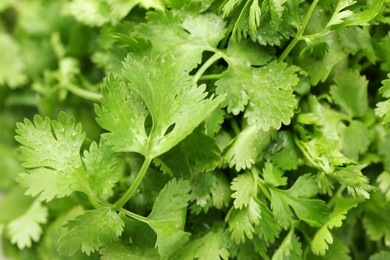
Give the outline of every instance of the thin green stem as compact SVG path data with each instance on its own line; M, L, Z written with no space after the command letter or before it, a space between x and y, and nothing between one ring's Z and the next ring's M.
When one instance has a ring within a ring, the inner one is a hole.
M198 82L200 78L209 67L218 60L224 57L224 55L222 52L218 51L217 51L202 65L196 73L193 78L193 82L194 84Z
M269 201L271 201L271 195L266 186L266 184L263 179L258 176L257 172L253 166L252 169L252 173L255 177L256 175L257 184L260 188L265 196L266 196Z
M200 78L200 80L216 80L221 78L222 76L222 74L209 74L205 75L202 75Z
M236 120L234 119L236 118L233 118L229 121L232 128L236 136L240 134L241 132L241 131Z
M308 11L305 16L301 26L298 31L296 36L290 43L282 53L279 58L279 60L280 62L285 60L285 59L292 50L301 39L304 32L305 31L311 16L315 8L319 1L320 0L314 0L308 10Z
M113 210L118 210L123 207L126 203L133 195L138 188L144 177L148 168L151 164L152 158L148 157L146 157L135 179L132 184L126 192L113 206Z
M125 209L121 208L119 211L128 216L135 219L145 223L147 223L147 218L137 214L129 211Z
M73 93L74 94L85 99L97 102L101 100L102 95L98 93L93 92L83 89L80 88L72 84L68 84L67 86L66 84L66 89Z

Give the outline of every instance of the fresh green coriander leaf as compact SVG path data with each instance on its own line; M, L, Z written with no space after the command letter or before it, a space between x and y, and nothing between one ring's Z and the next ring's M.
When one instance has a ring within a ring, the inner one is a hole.
M103 0L97 0L99 1L91 0L74 0L69 3L68 8L68 12L77 20L82 23L86 24L90 26L101 26L106 23L110 22L110 15L109 6L107 2Z
M267 161L264 166L263 173L264 180L266 183L271 185L275 187L281 186L285 186L287 183L287 177L283 177L284 172L278 168L274 166L271 162Z
M179 62L182 69L189 71L195 68L202 61L202 53L205 51L214 51L218 43L225 35L225 22L215 14L209 13L200 15L196 12L178 11L173 10L171 11L157 11L147 14L148 22L139 25L134 33L136 37L144 38L150 41L154 49L159 53L165 55L171 55Z
M177 181L173 179L173 180L167 183L156 199L152 211L146 220L152 229L156 232L157 236L156 246L162 258L165 259L169 258L177 249L179 247L188 241L190 234L184 231L188 201L190 200L190 186L188 182L181 179Z
M382 62L380 66L382 70L386 72L390 71L390 52L388 47L390 43L390 32L378 42L376 46L379 48L376 50L378 56Z
M228 98L224 104L227 108L228 112L233 112L235 115L243 111L246 106L245 116L248 120L249 124L257 124L262 131L267 131L271 128L278 129L281 127L282 123L286 125L290 124L297 102L293 93L292 87L298 83L298 78L295 73L297 67L288 66L284 63L279 63L274 61L267 65L259 68L254 68L248 65L229 63L229 68L215 84L217 85L217 94L228 93Z
M28 169L28 173L22 173L17 177L17 181L24 187L28 188L25 194L35 196L39 195L39 199L49 201L56 197L61 197L69 195L72 192L79 189L75 178L77 171L82 165L80 157L80 149L85 137L80 124L75 125L73 118L69 117L64 113L60 113L57 121L51 121L47 118L44 119L38 115L34 117L34 124L27 119L22 123L17 123L17 135L15 138L21 145L19 158L22 162L22 166Z
M133 245L127 245L123 243L119 242L114 242L116 243L111 243L102 247L99 251L102 260L116 260L121 259L152 260L159 260L160 258L157 251L153 250L153 248L145 248L137 247Z
M42 229L40 225L46 223L48 216L48 212L47 208L43 206L39 200L35 200L30 206L24 214L15 219L8 223L7 228L11 236L11 242L17 245L19 249L21 249L32 246L32 242L38 242L42 234Z
M217 172L216 177L217 175L217 183L215 188L211 191L213 202L214 207L218 208L216 209L221 209L228 206L231 200L231 191L229 186L229 182L225 175Z
M221 108L216 108L205 120L205 134L209 136L213 136L220 131L221 127L221 124L224 122L225 118L225 111Z
M276 149L278 149L276 153L272 154L271 160L273 164L283 170L293 170L297 169L299 165L303 164L302 156L298 148L295 143L294 137L290 132L286 131L278 131L278 139L276 139L277 144ZM273 149L272 145L269 146Z
M359 12L355 12L348 10L340 11L347 7L357 2L358 1L344 0L340 0L336 8L337 14L333 15L332 19L328 23L327 27L333 26L332 30L333 29L340 29L341 27L352 26L364 26L369 25L368 23L377 16L381 9L383 4L383 0L371 1L375 3L369 6L363 11Z
M382 86L379 90L383 97L388 99L386 101L382 101L377 103L377 106L375 110L375 114L379 117L382 118L384 123L389 123L390 121L390 74L387 75L388 79L382 80Z
M361 171L366 165L349 165L333 173L331 176L337 180L342 184L347 186L348 193L349 193L354 197L361 197L366 199L370 199L370 192L376 189L373 186L369 185L369 181L367 177L363 175Z
M233 179L231 186L231 189L234 191L232 195L232 198L234 198L234 207L237 209L242 209L242 207L248 207L250 202L252 198L257 196L257 184L256 180L251 173L251 172L248 171L243 174L238 175L237 177Z
M319 229L314 236L311 245L312 252L317 255L324 255L329 248L328 244L333 244L333 237L330 230L336 227L342 227L342 222L346 219L346 215L350 209L356 207L360 201L356 199L347 199L340 197L338 197L335 205L329 217L329 219L324 226Z
M146 143L147 137L145 127L145 123L148 113L146 107L140 97L124 82L117 77L109 75L106 79L103 85L102 90L103 97L101 102L101 106L95 106L95 111L98 117L97 122L105 129L109 130L111 133L104 133L103 136L107 144L113 146L113 150L118 152L131 151L146 155L147 151Z
M383 250L375 254L370 256L369 260L386 260L390 258L390 251L385 251Z
M104 244L117 240L123 230L124 223L117 213L108 208L98 208L100 209L89 210L85 211L80 215L65 224L66 232L60 237L58 251L60 254L72 256L81 248L81 251L89 255L100 248Z
M371 133L366 124L362 123L361 121L353 120L348 127L343 130L343 144L342 153L346 155L349 158L357 162L360 154L364 154L368 149L371 142Z
M186 177L190 176L194 173L213 171L221 162L221 152L214 138L206 135L203 133L200 127L198 127L188 136L176 146L166 153L158 157L155 163L164 172L177 176Z
M25 83L27 79L25 73L25 65L23 61L20 57L21 57L21 52L20 48L18 44L10 35L0 32L0 50L7 50L2 52L0 64L0 87L3 85L7 85L12 88L19 86Z
M132 89L139 95L149 111L152 119L152 129L149 135L149 139L146 145L147 153L143 154L154 158L168 151L192 132L211 112L215 110L224 98L223 94L213 99L214 98L206 98L205 85L197 86L193 84L190 76L180 68L179 64L169 57L162 57L154 59L145 58L140 61L128 57L125 62L123 75L127 83L127 87Z
M354 26L352 27L343 28L342 30L336 31L338 39L343 48L343 50L354 55L360 52L364 53L368 59L371 63L375 63L377 59L372 40L368 27L362 27Z
M390 173L385 171L386 172L383 172L378 176L377 181L379 184L379 188L384 195L385 195L386 199L386 200L390 202Z
M257 200L251 198L248 204L248 207L244 207L240 209L231 208L229 212L226 217L226 220L229 224L229 230L231 233L231 237L233 241L237 244L244 243L246 238L251 239L253 238L253 234L255 231L255 226L258 225L261 218L261 211L260 206Z
M277 249L272 257L272 260L278 260L289 259L293 260L302 259L302 245L299 241L298 237L296 236L294 232L294 228L292 228L287 235L278 249Z
M349 70L338 73L334 78L336 85L331 86L330 92L335 101L335 103L339 105L350 115L354 117L360 117L366 114L368 107L368 102L367 91L368 81L365 76L360 75L359 71L355 70Z
M261 214L261 219L258 224L255 228L255 233L266 242L269 243L273 243L277 237L278 237L281 230L281 227L275 217L265 203L259 201L260 208Z
M199 214L202 210L207 213L210 207L214 207L218 209L221 209L228 206L231 200L231 191L229 186L230 184L224 174L219 172L209 172L207 173L196 173L192 175L191 186L191 201L194 201L196 203L191 205L191 213Z
M264 131L255 124L248 126L239 133L230 143L225 149L223 155L223 159L224 163L228 164L231 168L235 166L236 171L239 171L243 169L251 168L258 158L263 150L269 145L272 132L272 130Z
M290 207L293 209L297 217L310 225L315 227L323 225L328 219L329 210L326 204L321 200L307 198L314 195L315 191L318 189L313 177L309 175L304 175L299 177L292 187L288 190L282 190L275 188L270 188L271 196L271 206L274 214L279 223L283 228L287 228L293 221L293 214L290 209Z
M274 57L274 50L263 46L259 46L259 45L248 40L241 39L240 41L235 38L230 38L228 46L226 52L227 59L230 65L234 65L238 64L245 65L259 66L263 66L270 62Z
M320 82L325 82L334 66L346 57L346 54L343 50L338 38L337 38L335 33L331 33L320 39L322 40L320 41L326 43L330 51L326 52L324 56L320 58L317 57L318 53L312 53L306 52L299 56L295 57L296 61L295 65L296 64L306 71L310 76L310 81L311 85L316 86ZM324 16L320 14L315 14L311 17L318 17L317 19ZM311 23L316 24L316 20Z
M200 237L188 242L184 247L180 249L179 254L172 259L183 260L191 260L195 259L204 260L218 260L222 259L226 260L229 259L228 243L224 232L223 225L215 223L207 232Z
M390 203L383 203L387 200L381 192L374 192L369 200L364 203L364 210L363 225L365 229L366 233L370 239L376 241L384 239L385 244L389 245L390 237L390 220L388 217L390 214Z
M113 152L109 146L102 139L98 146L94 141L91 145L89 151L84 151L83 161L85 168L87 177L89 180L90 187L91 187L96 195L105 198L111 196L113 192L112 190L115 184L119 179L120 169L118 166L119 160L120 158L118 154Z
M59 255L57 250L58 248L58 240L64 231L63 225L68 221L72 219L81 214L85 210L80 206L75 206L74 208L68 209L62 208L60 212L62 213L54 219L55 214L53 212L49 212L51 217L50 222L45 225L44 233L39 243L37 250L39 254L39 258L47 260L49 259L64 260L68 260L70 256ZM87 257L83 252L79 251L74 255L72 256L72 260L83 260ZM88 259L98 259L92 255Z

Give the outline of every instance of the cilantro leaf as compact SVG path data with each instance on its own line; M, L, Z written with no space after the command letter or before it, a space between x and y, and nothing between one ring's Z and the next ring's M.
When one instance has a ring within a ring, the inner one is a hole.
M86 175L89 181L89 185L97 196L106 197L112 196L113 191L112 190L114 185L118 182L119 178L120 170L118 163L120 158L117 153L112 152L111 148L102 140L101 140L98 146L94 141L91 145L89 151L85 151L82 159L84 164Z
M177 181L174 179L167 183L156 199L151 212L147 218L146 221L155 232L156 232L157 236L156 246L161 256L165 259L172 255L176 249L188 241L190 234L183 230L185 225L187 206L190 199L189 193L190 191L190 186L188 182L181 179Z
M124 223L118 214L108 208L98 208L100 209L89 210L85 211L80 215L65 224L66 231L59 240L58 252L61 254L72 256L80 249L88 255L97 250L105 243L109 243L118 239L123 230Z
M32 246L32 242L38 242L42 233L42 229L40 225L46 223L48 218L48 209L44 206L43 206L39 200L35 200L30 206L25 213L8 223L7 228L11 236L11 243L16 244L20 250L21 249Z
M316 199L309 199L309 197L313 196L316 188L313 177L309 175L304 175L299 177L292 187L287 190L282 190L272 187L270 188L271 196L271 203L272 211L279 223L283 228L287 228L293 221L293 214L290 209L290 207L293 209L297 217L310 225L315 227L324 224L328 217L329 210L324 201ZM309 186L309 189L305 188Z
M135 36L149 40L156 51L161 54L168 55L172 55L181 65L182 69L189 71L197 66L201 61L203 51L214 51L218 44L225 34L225 25L222 19L216 15L211 13L200 15L197 13L183 11L179 12L173 10L164 12L158 11L152 12L147 15L148 22L139 25L134 33Z
M390 201L390 173L385 171L378 176L377 181L379 184L379 188L381 191L385 196L387 201Z
M366 124L362 123L361 121L353 120L346 129L344 129L342 134L343 136L343 142L342 153L346 155L349 158L355 161L358 161L360 155L365 153L368 149L371 142L371 133Z
M166 153L158 157L157 163L162 165L165 171L166 171L177 176L189 176L193 173L198 172L206 172L214 170L221 162L221 153L215 139L203 133L200 128L197 128L175 147Z
M214 99L210 98L206 99L205 86L202 85L198 87L191 82L191 77L179 68L179 64L175 63L172 59L168 57L154 59L144 58L141 62L128 57L124 65L124 71L123 75L129 87L139 95L149 111L153 122L152 129L149 135L149 141L147 155L153 158L164 153L169 150L192 132L222 101L224 96L219 96Z
M261 218L261 209L259 204L257 200L250 198L249 202L247 207L243 207L240 209L231 208L231 209L226 217L226 221L228 221L229 225L229 230L231 233L231 237L233 241L237 244L243 243L245 242L245 238L252 239L255 231L255 225L258 225Z
M102 127L111 132L103 134L103 138L106 139L107 144L113 146L114 151L133 151L141 154L146 155L147 151L146 143L147 137L145 126L144 127L148 112L144 104L141 99L134 90L130 89L128 85L117 77L109 75L106 79L102 88L103 97L101 102L101 106L95 106L95 111L98 117L97 121Z
M20 54L21 50L18 44L10 35L0 32L0 49L8 51L3 52L0 64L0 86L7 85L12 88L17 87L25 83L27 79L25 73L25 65L22 59L20 59Z
M231 189L234 191L232 195L232 198L234 198L234 207L238 209L242 209L242 207L248 207L251 200L251 199L257 195L257 183L253 176L250 172L245 172L245 173L238 176L239 177L234 178L231 185Z
M263 150L267 147L270 142L272 131L264 131L254 124L247 127L240 132L240 134L235 137L225 149L223 156L223 161L231 167L231 169L234 165L236 170L239 171L243 169L251 168L256 161Z
M63 197L80 188L76 182L77 169L81 167L82 163L80 157L80 149L85 137L80 124L75 125L73 118L69 117L64 113L60 113L57 121L51 121L47 118L43 119L41 116L34 116L34 123L25 118L24 124L18 122L16 131L18 135L14 138L22 145L19 157L24 167L28 169L28 173L20 173L16 180L24 187L28 188L26 192L27 195L36 196L38 195L41 200L49 201L56 197Z
M227 242L223 227L221 224L216 223L205 233L201 236L193 240L188 242L179 252L173 259L188 260L196 259L203 260L207 260L209 259L214 260L218 260L222 259L226 260L229 259L230 254L229 254Z
M325 255L325 254L329 247L328 244L333 244L333 237L330 230L336 227L341 227L342 223L346 218L346 215L350 209L356 207L360 201L356 199L347 199L339 197L334 208L331 213L328 220L323 227L322 227L316 232L311 243L311 248L314 254L319 255Z
M302 259L302 244L300 243L298 238L294 232L294 229L292 228L287 235L281 244L272 257L272 260L293 259Z
M281 127L282 123L286 125L290 124L291 118L294 114L293 110L297 104L292 87L298 83L298 78L295 74L296 70L294 67L287 67L287 64L274 61L267 65L259 68L254 68L250 66L239 64L235 64L227 59L229 64L229 68L215 84L217 85L217 93L228 93L228 98L225 104L229 112L233 112L235 115L243 111L246 105L244 117L248 118L249 124L257 124L262 131L267 131L271 128L278 129Z
M265 242L270 243L274 242L277 237L278 237L281 230L281 228L279 224L274 216L266 204L261 201L258 201L260 206L261 214L261 220L260 220L258 225L255 227L255 231L259 238L262 238Z
M263 174L264 180L266 183L271 185L275 187L287 185L287 178L285 177L283 177L284 172L276 167L271 163L268 161L267 161L264 166L264 168L262 172Z
M363 219L363 224L365 228L366 233L370 238L372 240L377 241L383 239L386 241L390 241L390 222L388 217L387 217L390 213L390 208L389 203L383 203L387 200L382 193L378 192L374 192L369 200L364 203L365 213Z
M390 253L389 251L385 251L383 250L379 252L371 256L370 256L369 260L385 260L389 258L390 257Z
M349 115L356 117L362 116L366 114L368 107L367 89L368 83L367 79L363 76L361 76L357 70L348 70L341 73L337 74L334 78L336 85L332 86L330 91L332 96L337 104L341 106Z
M379 117L382 118L384 123L386 123L390 122L390 74L388 74L388 79L382 81L382 86L379 90L383 97L388 99L386 101L382 101L377 103L377 106L375 110L375 114Z

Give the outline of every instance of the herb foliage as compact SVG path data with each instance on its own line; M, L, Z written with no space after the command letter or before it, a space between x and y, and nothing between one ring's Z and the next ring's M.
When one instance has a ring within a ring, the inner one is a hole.
M0 201L0 229L4 254L14 259L217 259L388 259L390 254L390 130L390 2L386 0L355 1L351 0L213 0L203 1L159 0L145 1L83 0L17 1L7 0L0 3L0 186L5 195Z

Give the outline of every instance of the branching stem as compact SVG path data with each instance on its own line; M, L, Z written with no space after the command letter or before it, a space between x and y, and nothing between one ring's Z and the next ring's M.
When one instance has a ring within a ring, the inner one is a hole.
M135 179L132 184L123 196L113 205L113 209L116 210L120 210L133 195L138 188L144 177L150 164L151 164L152 158L148 157L146 157Z
M129 211L125 209L121 208L120 211L121 212L126 215L130 217L145 223L147 223L147 218L137 214Z
M314 10L319 1L320 0L314 0L309 8L309 9L305 16L301 26L300 27L295 38L293 39L282 53L279 58L280 63L281 62L285 60L285 59L292 50L301 39L303 34L306 29L307 25Z
M193 78L193 82L194 84L197 83L206 70L214 63L220 59L224 57L224 55L221 51L217 51L202 65L196 73Z
M99 102L102 96L101 94L93 92L83 89L80 88L75 85L71 84L67 84L69 85L66 85L66 89L76 95L80 97L91 101L98 102Z

